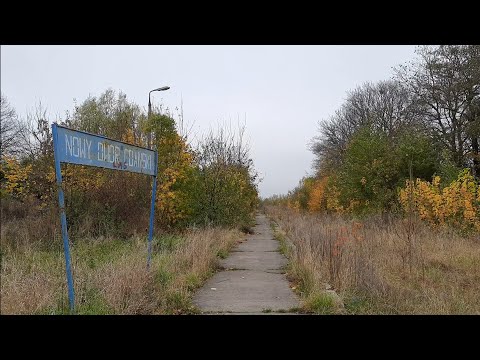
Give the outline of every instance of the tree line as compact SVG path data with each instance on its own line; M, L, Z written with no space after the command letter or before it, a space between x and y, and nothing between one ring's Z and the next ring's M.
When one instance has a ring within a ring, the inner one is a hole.
M415 59L395 68L390 79L373 83L366 83L347 93L346 100L332 116L319 122L318 132L309 145L315 156L314 165L314 175L301 180L298 186L285 197L278 197L273 200L288 203L291 207L304 210L361 214L404 211L406 206L399 192L409 186L415 189L414 206L419 213L430 213L430 217L437 217L438 207L452 206L451 216L457 221L469 219L469 226L480 225L480 190L478 184L480 177L480 46L476 45L417 46Z
M146 147L149 136L153 147L158 151L158 182L156 200L156 231L176 231L187 227L210 226L249 227L257 202L258 176L244 138L244 127L233 129L222 128L217 131L211 131L193 144L183 120L183 111L155 107L149 118L137 104L128 100L126 94L109 89L97 97L90 96L66 115L59 123L70 128L97 134L136 145ZM42 216L49 231L40 231L45 238L52 238L58 228L58 222L51 122L41 104L25 119L21 119L2 93L1 102L1 162L0 175L2 207L2 222L19 217ZM62 163L69 231L84 236L118 235L124 237L146 230L148 221L149 203L151 195L151 178L143 175Z

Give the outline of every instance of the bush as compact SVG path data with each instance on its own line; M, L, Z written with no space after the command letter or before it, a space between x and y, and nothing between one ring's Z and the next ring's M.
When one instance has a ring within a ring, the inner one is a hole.
M468 232L473 230L480 231L480 186L471 174L469 169L465 169L459 173L457 179L453 181L447 186L441 187L441 178L436 175L431 183L418 178L414 181L407 180L404 188L399 190L399 199L405 211L409 211L410 206L418 213L421 219L428 221L431 225L436 226L450 225Z

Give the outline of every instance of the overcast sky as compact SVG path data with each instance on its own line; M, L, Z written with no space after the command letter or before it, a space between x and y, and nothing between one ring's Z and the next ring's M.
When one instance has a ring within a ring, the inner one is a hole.
M1 91L20 116L25 116L40 100L47 108L52 120L65 117L65 112L73 109L73 99L80 103L90 95L97 96L109 88L124 92L128 99L146 108L149 90L166 85L171 87L170 91L152 94L153 103L172 108L179 107L183 97L184 118L187 123L194 124L193 131L198 134L225 123L237 124L237 119L246 124L246 131L254 162L263 179L259 187L261 197L285 193L295 187L301 178L310 173L313 157L308 148L309 141L317 132L318 121L329 117L343 103L347 92L367 81L373 82L390 78L393 67L414 58L414 46L242 46L1 46Z

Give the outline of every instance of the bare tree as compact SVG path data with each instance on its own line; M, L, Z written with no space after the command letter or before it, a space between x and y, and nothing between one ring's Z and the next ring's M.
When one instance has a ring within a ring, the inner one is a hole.
M396 76L411 92L424 120L437 134L442 143L450 152L457 166L471 166L476 174L480 174L479 144L479 128L478 123L480 119L479 113L480 81L480 45L449 45L436 47L430 46L424 46L417 49L418 59L396 69Z
M345 102L342 106L330 119L319 122L319 130L320 134L311 141L310 148L316 156L314 167L323 172L336 168L342 163L343 155L350 140L355 132L361 127L368 126L375 131L384 133L393 140L403 131L419 124L419 113L408 91L399 81L387 80L375 84L366 83L349 93Z
M218 223L224 221L234 223L243 217L248 216L243 212L251 210L251 204L242 208L241 202L253 198L245 195L245 190L232 186L237 178L242 177L250 190L255 192L256 200L256 187L259 180L258 174L254 168L252 159L250 157L248 144L244 141L245 126L239 126L238 132L233 130L229 127L220 127L217 132L211 131L199 142L196 152L196 162L199 167L204 186L205 196L203 211L206 215L206 221L210 223Z
M1 155L13 155L15 152L16 146L16 141L19 130L18 117L15 110L9 103L6 97L2 93L0 100L0 143Z
M32 111L27 114L26 120L20 123L17 135L16 151L22 154L23 157L27 157L31 159L35 159L53 155L53 141L47 110L40 102L35 107Z

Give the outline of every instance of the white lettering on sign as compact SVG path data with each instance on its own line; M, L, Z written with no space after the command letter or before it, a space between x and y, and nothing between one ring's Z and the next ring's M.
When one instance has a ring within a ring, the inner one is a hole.
M131 151L130 149L124 149L124 158L126 163L127 161L128 166L133 166L133 160L130 155Z
M75 157L79 157L79 141L78 137L72 137L72 142L73 156ZM74 144L77 143L76 145Z
M151 150L142 148L137 146L119 142L102 137L81 132L71 131L60 127L58 131L65 131L60 134L60 162L80 164L123 170L134 172L147 173L153 176L156 168L155 160L155 153Z
M97 159L100 161L104 161L104 144L99 142L97 146L97 155L98 153Z
M86 140L87 146L88 159L92 158L91 157L91 147L92 141Z
M98 155L97 157L99 161L102 161L116 164L120 163L125 164L122 166L134 167L144 169L153 170L153 159L151 155L140 151L134 150L127 148L123 149L123 159L122 156L122 150L119 146L115 145L108 144L102 143L98 143Z
M146 153L129 149L124 149L124 160L126 164L130 167L135 167L143 169L153 170L153 160L151 155Z
M66 155L69 155L75 157L89 159L91 158L91 140L74 136L65 135L66 147Z
M107 145L107 156L106 161L112 163L114 162L113 156L113 152L114 146L112 145Z

